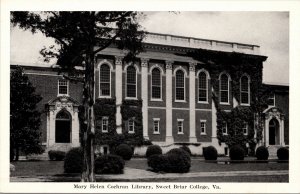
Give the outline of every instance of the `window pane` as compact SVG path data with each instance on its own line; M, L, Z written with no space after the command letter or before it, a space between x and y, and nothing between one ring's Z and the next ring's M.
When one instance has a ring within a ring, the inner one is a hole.
M241 95L241 103L245 104L249 104L248 93L244 92L242 92Z
M205 73L203 72L202 71L199 75L199 101L207 101L207 77Z
M244 76L241 78L241 91L249 92L248 91L248 77Z
M221 91L221 102L225 102L228 103L228 91Z
M184 88L176 88L176 100L184 100Z
M58 85L59 89L59 94L68 94L68 81L66 80L59 80L59 87Z
M160 99L161 97L161 79L160 70L157 68L156 68L152 70L152 98L156 98Z
M227 75L223 74L221 77L221 90L228 90L228 79Z
M184 88L184 72L182 70L178 70L176 73L176 88L179 87Z
M110 94L110 83L100 83L100 88L101 96L109 96Z
M130 65L127 69L127 97L136 97L136 72L135 67L131 66Z
M104 64L105 65L101 65L100 74L100 82L110 82L110 67L108 65Z

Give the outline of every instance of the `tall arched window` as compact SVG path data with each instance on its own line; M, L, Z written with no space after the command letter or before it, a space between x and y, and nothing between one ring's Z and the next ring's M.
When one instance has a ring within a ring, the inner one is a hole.
M69 113L67 111L63 110L56 115L55 136L55 142L58 143L70 143L71 141L71 117Z
M223 73L220 77L220 103L229 103L229 78L227 74Z
M159 68L154 68L152 71L152 99L161 99L161 70L160 72Z
M249 80L248 76L245 75L241 77L240 82L240 98L241 104L248 105L250 104L250 87Z
M201 102L207 102L208 96L208 82L206 73L202 71L202 72L199 73L198 80L198 101Z
M126 97L132 98L136 98L137 97L136 90L137 87L136 86L137 82L136 77L136 71L135 67L131 65L127 69L126 76L127 74L126 83Z
M111 93L110 89L111 87L111 80L110 69L109 65L105 64L102 64L100 67L100 71L99 73L100 77L99 82L100 80L100 96L106 97L110 97Z
M178 70L176 73L176 81L175 79L176 87L175 85L176 89L176 98L174 99L178 100L183 101L185 100L185 79L184 72L182 70Z

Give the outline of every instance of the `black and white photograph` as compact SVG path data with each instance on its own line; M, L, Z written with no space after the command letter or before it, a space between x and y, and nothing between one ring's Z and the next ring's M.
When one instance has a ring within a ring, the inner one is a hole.
M299 191L295 178L294 168L299 170L299 159L298 146L293 137L299 136L291 120L293 116L290 93L291 77L291 28L293 12L286 10L237 10L233 11L193 10L164 11L131 9L121 10L97 10L96 6L92 10L54 9L44 7L46 11L26 9L9 9L5 18L10 27L4 48L8 48L7 64L1 62L1 68L6 67L7 89L1 80L1 92L7 93L5 111L7 131L1 139L5 139L6 166L1 162L7 173L6 181L8 185L37 183L40 190L45 185L50 188L51 183L63 183L69 192L107 192L111 193L146 192L180 192L204 193L230 191L229 184L244 185L248 194L255 183L276 183L280 192ZM258 190L262 193L274 192L274 188L265 186ZM38 188L31 188L27 191L34 191Z

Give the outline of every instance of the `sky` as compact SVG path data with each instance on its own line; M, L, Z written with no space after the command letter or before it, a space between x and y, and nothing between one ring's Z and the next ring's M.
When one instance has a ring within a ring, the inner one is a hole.
M267 62L264 62L263 77L264 83L289 84L289 16L288 12L260 12L256 11L248 12L190 12L183 11L181 12L144 12L146 16L142 19L140 23L143 29L150 32L162 33L176 35L207 39L236 42L242 43L260 45L260 50L262 55L268 56ZM11 63L26 64L43 64L42 56L38 53L44 46L48 46L54 43L52 39L44 37L41 33L32 35L31 32L21 30L17 28L11 27Z

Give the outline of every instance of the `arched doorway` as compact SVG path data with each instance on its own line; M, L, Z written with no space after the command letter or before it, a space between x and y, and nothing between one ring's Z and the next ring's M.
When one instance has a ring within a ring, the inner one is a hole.
M58 143L70 143L71 137L71 115L65 110L63 110L58 113L57 114L56 118L55 137L55 142Z
M269 145L279 145L280 143L280 139L279 126L279 122L274 118L270 120L269 125Z

